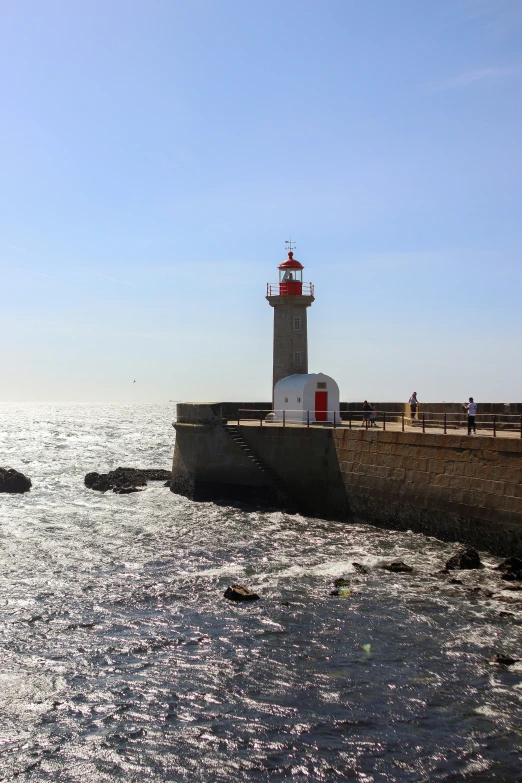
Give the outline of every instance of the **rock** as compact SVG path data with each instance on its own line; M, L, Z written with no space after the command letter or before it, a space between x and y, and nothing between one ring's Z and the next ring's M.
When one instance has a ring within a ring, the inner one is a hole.
M258 594L239 584L234 584L229 586L224 593L224 597L229 600L237 602L244 602L257 600L261 597Z
M522 560L517 557L512 557L508 558L498 565L495 569L503 572L514 571L522 571Z
M334 587L338 588L341 587L346 587L350 584L348 580L344 578L339 578L334 581Z
M164 482L164 487L168 487L169 489L171 486L171 480Z
M95 472L88 473L85 477L84 482L86 487L98 491L105 492L111 489L118 494L127 494L130 492L140 491L136 487L147 485L147 481L164 481L168 478L170 486L171 475L171 471L160 469L139 469L118 467L116 470L103 474Z
M156 469L145 469L138 471L144 475L147 481L167 481L170 487L170 482L172 478L172 470Z
M382 568L390 572L395 573L411 573L414 569L410 566L401 561L393 561L391 562L382 564Z
M352 592L350 588L345 586L342 586L330 592L329 595L333 596L342 597L346 597L351 596Z
M497 653L494 658L490 660L490 663L494 665L506 666L510 666L516 663L519 659L514 658L511 656Z
M7 468L0 468L0 493L24 493L30 490L32 484L31 479L27 477L23 474L13 469Z
M522 572L509 572L502 574L501 579L507 581L522 581Z
M93 489L104 492L112 487L111 486L107 474L100 475L100 474L96 472L91 472L86 475L84 479L84 483L87 488Z
M353 566L356 572L363 574L367 574L368 570L365 566L361 564L356 562L352 562L352 566Z
M453 578L448 581L452 584L458 584L462 585L463 583L463 581L461 579Z
M113 490L114 493L119 494L128 494L136 492L140 492L143 491L137 488L138 487L134 487L130 486L128 487L122 486L124 487L115 487Z
M484 566L480 560L477 550L470 548L471 549L464 550L458 553L448 560L445 566L445 571L456 570L467 570L484 568Z
M522 581L522 560L516 557L509 557L497 566L495 570L502 572L502 579L508 581Z

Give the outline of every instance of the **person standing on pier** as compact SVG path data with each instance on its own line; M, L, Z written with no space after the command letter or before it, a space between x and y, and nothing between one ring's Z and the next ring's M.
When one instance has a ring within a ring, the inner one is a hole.
M372 410L372 406L365 400L362 407L362 422L361 426L366 426L367 429L370 420Z
M468 417L468 435L471 435L472 428L474 433L476 436L476 425L475 423L476 419L477 407L477 403L474 402L473 397L469 397L469 402L464 404L463 408L467 411Z
M411 418L414 419L416 418L417 409L418 405L417 392L413 392L413 393L409 400L409 403L411 411Z

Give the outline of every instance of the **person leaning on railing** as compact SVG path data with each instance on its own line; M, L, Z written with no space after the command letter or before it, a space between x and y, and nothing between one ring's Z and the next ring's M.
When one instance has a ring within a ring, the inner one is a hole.
M411 418L414 419L416 418L417 409L418 405L417 392L414 392L411 397L410 396L409 402L411 413Z

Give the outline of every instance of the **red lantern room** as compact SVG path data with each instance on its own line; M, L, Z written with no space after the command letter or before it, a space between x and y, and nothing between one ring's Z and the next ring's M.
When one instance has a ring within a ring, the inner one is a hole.
M279 282L277 285L271 284L267 284L267 296L313 296L313 285L310 283L303 284L302 276L304 267L300 262L293 257L293 250L288 251L288 258L279 265Z
M279 265L279 295L302 295L302 273L303 267L300 262L293 258L293 252L289 250L287 259Z

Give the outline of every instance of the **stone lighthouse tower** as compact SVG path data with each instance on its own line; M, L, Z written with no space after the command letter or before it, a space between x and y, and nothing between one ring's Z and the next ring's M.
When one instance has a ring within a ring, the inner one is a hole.
M289 242L288 258L279 265L279 282L275 284L267 284L267 300L274 309L273 377L273 387L281 379L291 375L308 373L307 318L307 309L314 300L314 289L312 283L303 283L302 279L303 265L293 257L293 243Z

